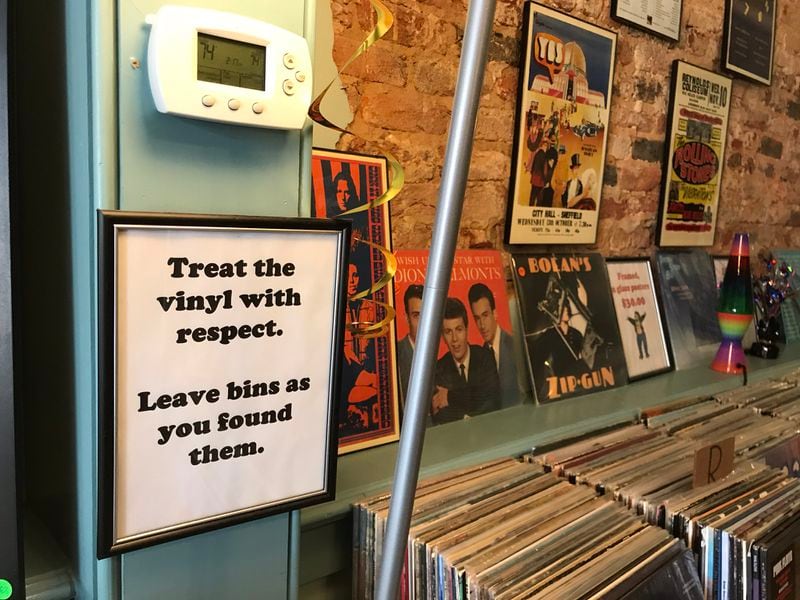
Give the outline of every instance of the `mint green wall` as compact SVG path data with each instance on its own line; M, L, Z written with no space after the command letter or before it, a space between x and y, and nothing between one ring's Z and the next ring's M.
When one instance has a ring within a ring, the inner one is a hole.
M241 128L157 114L150 98L146 69L146 28L143 17L166 2L123 0L113 3L96 0L64 0L67 134L65 139L69 160L69 192L61 221L68 239L54 249L67 268L65 341L69 348L61 353L69 387L61 397L41 402L64 402L67 418L60 426L69 430L67 447L73 472L65 474L67 494L75 504L63 520L72 532L63 538L78 580L78 598L165 598L176 599L293 597L289 582L296 577L291 515L281 515L102 561L95 560L97 477L97 388L96 209L232 213L291 216L308 213L308 169L310 153L310 126L305 132L279 132ZM197 0L193 5L232 11L265 20L311 38L315 2L267 0ZM143 68L134 71L129 64L132 56L139 58Z

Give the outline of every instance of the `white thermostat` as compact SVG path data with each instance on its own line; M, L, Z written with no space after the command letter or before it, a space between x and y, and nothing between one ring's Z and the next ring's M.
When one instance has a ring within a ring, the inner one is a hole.
M300 129L304 126L312 94L311 59L307 43L303 37L268 23L239 15L215 10L169 5L165 5L146 19L151 26L147 64L150 86L157 110L165 113L242 125L284 129Z

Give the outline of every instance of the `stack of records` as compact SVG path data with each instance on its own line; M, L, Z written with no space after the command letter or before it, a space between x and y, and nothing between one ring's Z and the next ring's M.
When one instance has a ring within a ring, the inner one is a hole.
M716 394L715 398L721 402L741 407L745 407L784 392L791 391L797 387L796 382L792 382L785 380L766 380L759 383L733 389L729 391Z
M786 442L799 433L798 424L787 420L765 417L749 408L741 408L731 405L719 405L716 409L710 406L700 409L698 413L672 419L662 425L663 430L675 437L698 442L702 445L718 442L726 438L734 437L736 456L747 459L760 459L773 448Z
M591 485L599 491L608 494L645 517L649 523L658 524L658 498L691 489L693 480L694 463L693 458L698 446L697 442L667 436L662 432L649 429L642 425L634 425L613 432L607 433L540 454L534 454L532 460L557 474L568 478L575 483Z
M528 598L644 598L647 591L655 589L669 598L703 598L693 560L683 544L661 529L648 526L618 504L598 498L590 488L572 485L534 464L508 460L489 463L428 479L418 485L401 585L401 598L505 600ZM389 496L383 493L354 506L355 540L354 574L356 598L373 598L383 546Z
M700 567L706 598L781 599L796 598L798 572L793 563L793 553L800 537L800 480L785 478L780 470L751 465L747 468L738 467L736 471L723 480L676 496L665 502L665 523L668 531L681 538L700 556Z

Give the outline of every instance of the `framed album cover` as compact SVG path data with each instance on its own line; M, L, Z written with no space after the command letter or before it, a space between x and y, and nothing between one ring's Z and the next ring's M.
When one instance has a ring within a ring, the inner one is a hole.
M525 2L523 12L523 36L510 187L507 208L505 242L512 245L535 244L591 244L596 240L598 219L603 182L617 38L615 33L533 2Z
M448 389L449 402L454 408L431 415L431 422L435 424L505 408L519 404L522 400L518 377L511 318L506 290L505 271L501 254L496 250L456 250L448 293L448 297L439 348L435 379L435 386ZM396 288L398 359L402 399L406 396L417 331L429 254L429 250L397 250ZM467 364L466 381L450 377L454 360L456 365ZM462 358L474 356L494 357L494 367L488 366L491 360L484 360L486 367L480 370L481 361ZM471 401L480 396L479 402Z
M515 284L522 320L525 344L533 387L540 403L573 397L625 385L627 381L627 371L604 260L600 254L535 254L513 253L512 258Z
M717 302L717 291L711 258L704 250L695 249L679 251L658 251L655 257L656 275L675 368L679 370L696 366L712 359L722 339L716 312Z
M771 85L772 76L778 5L778 0L725 0L725 19L723 29L723 37L721 63L721 68L735 76L766 85Z
M656 293L650 262L647 258L615 258L606 259L606 263L615 311L626 362L629 380L635 380L665 372L671 370L672 366L662 315Z
M336 414L342 359L349 223L329 220L142 213L99 211L99 445L98 556L105 557L332 499L336 473Z
M714 241L728 126L732 79L682 61L673 61L666 145L663 169L661 197L657 230L657 245L679 247L712 246Z
M359 298L351 297L367 291L386 274L386 259L383 251L391 252L390 212L388 204L362 210L380 197L388 187L387 158L313 148L312 155L312 216L345 219L352 225L348 288L347 325L343 347L344 357L339 410L339 453L343 454L398 440L399 435L398 380L396 365L396 350L394 312L394 281Z
M611 0L611 15L613 19L657 36L676 42L680 41L680 30L683 4L683 0Z

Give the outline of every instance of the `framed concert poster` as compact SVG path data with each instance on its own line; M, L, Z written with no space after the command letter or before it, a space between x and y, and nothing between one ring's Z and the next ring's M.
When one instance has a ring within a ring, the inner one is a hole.
M544 403L622 386L627 383L627 371L604 259L600 254L536 254L514 253L512 257L515 285L519 304L526 350L532 383L538 402Z
M771 85L778 6L778 0L725 0L725 19L723 31L721 66L724 70L736 76L766 85Z
M352 225L348 287L347 325L343 347L344 356L339 411L339 454L345 453L395 441L399 438L398 384L394 318L394 284L391 280L388 285L361 298L351 299L355 295L369 288L386 274L386 258L379 248L391 251L390 211L388 204L364 209L386 192L388 185L388 169L386 158L314 148L312 152L312 216L345 219Z
M661 197L657 230L657 245L662 246L688 247L697 246L705 247L713 245L718 213L718 207L729 117L732 79L676 59L673 63L666 145L663 169Z
M98 216L99 246L99 440L98 557L105 557L333 499L336 478L337 452L336 423L344 331L349 223L329 220L99 211Z
M643 30L660 37L677 42L680 38L680 30L683 4L683 0L611 0L611 15L613 19Z
M526 2L524 6L523 35L510 190L507 206L505 242L512 245L533 244L590 244L596 240L599 209L603 182L617 38L615 33L533 2Z
M656 293L650 262L647 258L617 258L607 259L606 263L615 311L626 362L629 380L633 381L668 371L672 368L662 316Z

